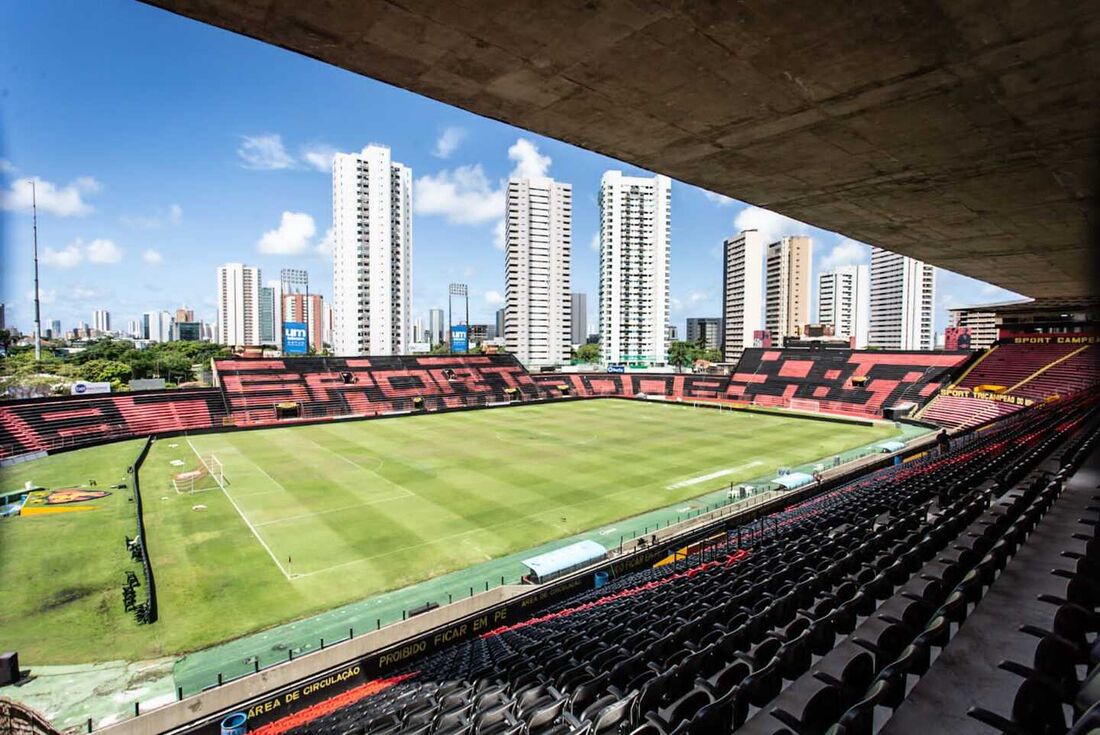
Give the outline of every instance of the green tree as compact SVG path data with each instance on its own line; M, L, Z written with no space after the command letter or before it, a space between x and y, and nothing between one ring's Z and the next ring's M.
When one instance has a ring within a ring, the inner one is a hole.
M668 358L669 362L679 369L689 365L693 364L698 353L698 349L694 343L685 341L674 341L669 345Z
M118 360L96 359L83 363L80 369L80 375L86 380L94 382L109 382L113 384L127 383L131 379L132 371L131 366Z
M595 363L599 361L600 357L599 345L594 343L588 344L587 343L578 347L574 352L575 359L583 363Z

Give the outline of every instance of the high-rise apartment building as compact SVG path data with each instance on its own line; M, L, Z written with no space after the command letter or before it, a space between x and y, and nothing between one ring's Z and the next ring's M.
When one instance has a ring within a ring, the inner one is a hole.
M260 344L261 329L260 324L260 305L261 273L259 268L251 267L241 263L227 263L217 269L217 330L219 343L232 346L247 346Z
M104 334L111 332L110 312L105 309L98 309L93 312L93 331Z
M444 312L442 309L434 308L429 310L429 319L428 330L429 340L433 346L445 343L445 332L446 326Z
M182 322L195 322L194 310L190 309L185 306L182 306L175 311L175 320L177 323Z
M857 350L866 348L868 341L870 311L869 288L869 271L867 265L850 265L838 267L831 271L818 274L818 323L833 325L835 337L850 339L854 337L854 345Z
M992 346L999 336L1000 326L996 308L1006 305L1002 303L992 304L953 308L948 311L948 327L965 328L969 330L970 339L969 344L971 350L986 349Z
M263 345L273 345L281 348L282 336L282 289L281 282L272 280L260 288L259 307L259 343Z
M572 292L571 297L571 343L576 346L585 344L588 334L587 307L587 293Z
M909 350L933 350L935 337L933 331L935 288L935 267L909 257L872 247L870 271L870 317L868 346L886 349Z
M129 320L127 324L127 336L137 339L143 338L143 331L142 322L138 320Z
M355 154L336 154L333 163L333 292L334 351L342 355L402 355L410 338L412 249L411 198L412 181L410 168L391 160L390 148L372 145Z
M722 319L723 335L722 340L725 362L737 362L744 349L754 346L755 333L763 329L762 309L763 305L763 295L762 284L765 246L762 235L756 230L746 230L736 236L726 239L723 244L723 314Z
M810 310L812 242L809 236L788 236L768 245L766 256L766 280L765 327L770 333L774 345L780 346L787 337L800 336L803 328L809 322Z
M323 350L324 328L324 304L321 294L291 293L282 295L282 322L305 323L307 331L307 340L309 347L319 353Z
M495 318L496 336L503 338L506 315L506 308L500 308L495 313Z
M704 349L720 349L722 341L722 319L717 317L687 318L686 325L686 341L697 344L701 341Z
M167 311L153 311L144 313L142 317L142 338L155 342L168 342L174 340L174 320L171 313Z
M666 325L669 321L670 296L669 291L671 210L671 181L661 174L651 178L625 176L619 171L608 171L602 176L599 200L601 217L600 222L599 324L601 357L604 362L644 365L664 364L667 360Z
M505 230L505 315L504 332L505 348L527 367L560 365L568 362L570 355L571 304L570 297L572 225L572 186L543 177L514 179L508 182Z

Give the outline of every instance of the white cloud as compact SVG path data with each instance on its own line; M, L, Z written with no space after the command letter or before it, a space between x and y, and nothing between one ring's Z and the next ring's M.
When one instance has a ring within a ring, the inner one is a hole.
M838 267L847 265L862 264L868 260L870 251L868 246L850 239L845 239L840 242L827 254L820 260L819 271L831 271Z
M111 296L111 291L91 286L79 285L79 284L66 289L66 297L71 300L88 301L95 299L101 299Z
M124 216L120 217L120 221L125 225L134 229L157 229L165 225L166 223L174 226L181 224L183 213L182 207L178 204L173 204L169 206L166 214L162 216L159 214L151 216Z
M37 177L20 179L13 182L8 190L0 193L0 208L17 211L30 212L32 208L32 179L34 183L34 194L39 212L52 214L63 217L88 215L94 208L84 201L84 196L99 192L102 188L98 181L90 177L80 177L63 187Z
M433 153L434 156L443 159L448 159L459 146L466 135L466 131L459 127L452 126L444 129L437 139Z
M264 134L253 136L243 136L241 145L237 148L237 154L245 168L260 170L275 170L291 168L295 163L293 157L288 154L284 146L280 134Z
M153 265L160 265L163 261L163 256L159 251L149 248L142 253L142 259L146 264Z
M691 291L688 296L688 304L695 305L707 301L711 298L709 293L702 291Z
M480 164L441 171L435 175L427 175L417 179L414 189L414 212L423 215L443 215L449 224L478 224L503 217L505 200L503 188L493 188Z
M53 304L56 300L56 289L49 289L47 290L39 289L39 299L42 304ZM25 294L27 302L33 302L35 295L33 289L28 289Z
M83 254L80 241L72 242L62 250L58 250L48 247L44 248L40 255L40 261L45 266L60 268L72 268L79 264L83 259Z
M309 248L311 239L317 230L312 216L305 213L284 211L278 228L265 233L258 243L258 251L265 254L289 255L303 253Z
M506 227L505 222L502 218L494 225L493 240L493 246L498 250L504 251L506 244Z
M736 202L732 199L724 195L703 189L699 189L709 201L719 206L730 206Z
M112 264L120 261L122 257L122 251L113 241L106 239L96 239L88 243L78 238L61 250L45 247L40 255L40 259L43 265L53 267L66 269L75 267L84 260L97 264Z
M334 232L332 227L329 227L324 236L318 243L316 247L317 253L325 257L331 257L333 252L334 244Z
M807 234L811 231L808 225L775 212L754 206L749 206L738 213L734 220L734 227L737 232L754 229L760 231L765 243L775 242L785 236Z
M5 159L0 159L0 173L13 173L17 171L16 167L9 161Z
M322 172L331 173L333 160L337 152L335 148L326 144L313 144L303 148L301 156L304 163L309 167Z
M524 138L519 138L508 150L508 158L517 163L511 175L520 178L534 178L547 176L551 162L551 157L539 153L537 146L529 140Z
M96 239L89 243L85 247L85 253L89 262L100 264L109 264L119 262L122 257L122 251L114 242L108 239Z
M487 304L493 306L501 306L504 302L504 298L502 294L493 290L485 292L484 299Z
M592 236L589 243L589 249L594 252L599 252L600 248L600 234L597 230Z

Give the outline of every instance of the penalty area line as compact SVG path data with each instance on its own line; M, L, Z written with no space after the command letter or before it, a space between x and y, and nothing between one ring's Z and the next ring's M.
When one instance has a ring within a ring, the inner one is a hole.
M301 575L292 575L286 570L267 543L262 537L254 526L224 486L220 486L225 496L238 513L242 520L253 534L257 540L269 555L277 567L288 581ZM186 440L188 444L199 459L200 463L202 462L201 456L188 437ZM281 487L281 485L271 477L257 465L258 468L273 482Z

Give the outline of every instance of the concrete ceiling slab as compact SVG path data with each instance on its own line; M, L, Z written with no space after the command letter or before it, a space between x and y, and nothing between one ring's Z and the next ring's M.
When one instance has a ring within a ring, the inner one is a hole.
M167 10L273 44L495 119L575 144L753 204L1034 297L1079 297L1092 293L1097 259L1100 104L1100 3L1075 1L889 0L873 3L749 0L659 2L643 0L373 0L146 0Z

